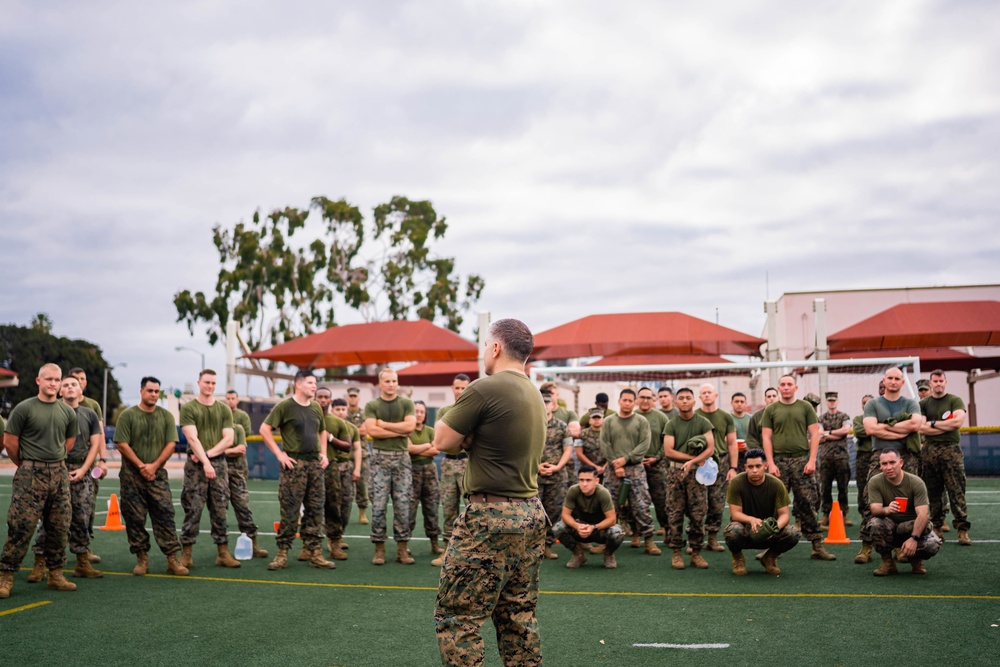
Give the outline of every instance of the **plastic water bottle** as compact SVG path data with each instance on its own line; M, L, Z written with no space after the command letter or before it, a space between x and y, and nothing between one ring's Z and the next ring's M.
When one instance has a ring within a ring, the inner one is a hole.
M252 541L245 533L241 533L237 541L234 555L237 560L252 560Z

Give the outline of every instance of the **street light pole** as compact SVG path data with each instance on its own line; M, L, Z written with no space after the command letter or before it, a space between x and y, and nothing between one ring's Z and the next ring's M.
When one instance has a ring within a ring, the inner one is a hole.
M104 373L103 400L102 407L105 426L109 420L107 412L108 384L108 380L109 372L115 368L121 367L126 368L128 363L122 362L109 367L105 366Z
M194 353L200 355L201 359L201 368L198 370L204 370L206 366L205 363L205 354L196 349L190 347L180 346L176 346L174 351L189 351Z

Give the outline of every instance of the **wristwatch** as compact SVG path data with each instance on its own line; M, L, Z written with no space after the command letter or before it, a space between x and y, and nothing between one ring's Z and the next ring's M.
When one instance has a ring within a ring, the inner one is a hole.
M104 463L108 462L107 461L107 459L105 458L98 458L99 462Z
M912 539L915 541L919 542L920 536L914 534L910 536L910 539Z

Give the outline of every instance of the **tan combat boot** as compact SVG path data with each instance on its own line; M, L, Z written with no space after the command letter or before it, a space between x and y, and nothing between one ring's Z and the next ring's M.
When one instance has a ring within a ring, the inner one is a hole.
M268 570L272 571L286 568L288 563L287 560L287 549L283 549L279 547L276 555L272 562L268 564Z
M192 550L192 545L182 546L180 561L181 565L189 569L194 567L193 561Z
M320 569L336 569L336 564L332 561L328 560L323 556L321 547L312 551L312 556L309 561L309 566Z
M887 576L897 574L897 569L896 564L891 555L881 555L882 563L873 573L874 576Z
M77 563L73 572L73 576L79 578L103 578L103 573L93 568L86 554L87 553L77 555Z
M781 571L777 563L778 557L770 551L767 551L761 561L766 573L772 575L779 575Z
M550 545L546 544L544 547L543 557L546 559L554 560L559 558L559 555L552 549Z
M189 574L189 570L180 563L177 553L174 553L167 556L167 574L178 576L186 576Z
M217 556L215 562L216 566L223 566L229 568L237 568L241 567L241 563L232 557L229 550L228 544L219 544L217 547Z
M671 565L673 569L685 569L685 565L683 555L683 549L673 549L673 552L671 561Z
M707 545L706 545L709 550L715 552L721 552L725 550L725 548L719 542L716 534L713 534L708 537Z
M444 555L442 555L437 558L433 559L430 563L431 566L440 567L444 564L443 563Z
M342 544L341 540L329 539L328 543L330 558L334 560L347 560L348 557L344 550L341 548Z
M258 546L257 538L256 536L251 538L252 546L252 558L267 558L269 554L268 551Z
M145 576L148 572L148 554L145 552L140 552L136 554L137 563L133 569L133 575L138 576Z
M659 556L662 552L659 547L655 544L652 536L645 538L644 545L644 553L655 556Z
M941 528L942 532L946 533L951 531L951 529L946 520L942 520Z
M88 550L86 554L90 563L97 564L101 563L101 557L91 551Z
M606 569L617 569L617 564L616 559L614 554L605 552L603 555L603 567Z
M396 556L395 558L396 562L409 565L415 563L415 560L410 553L408 547L408 542L404 541L397 542L396 551Z
M704 560L700 553L700 550L693 550L690 558L690 562L691 566L700 569L707 569L709 566L708 562Z
M855 564L866 564L871 561L873 553L873 547L872 543L863 541L861 548L854 560Z
M958 544L964 546L972 546L972 541L967 530L958 530Z
M745 558L742 552L738 554L732 554L732 571L735 576L747 576L747 571Z
M297 557L297 560L305 562L310 560L312 556L311 549L306 548L304 544L301 550Z
M0 571L0 599L5 599L9 598L12 589L13 581L13 572L7 571Z
M358 522L363 525L368 525L369 521L368 517L366 516L366 512L365 508L359 508L358 515Z
M349 550L349 545L341 538L339 541L339 546L345 551ZM447 542L447 539L444 541Z
M642 539L640 535L636 534L632 534L630 544L630 548L639 548L642 544Z
M47 588L51 590L62 591L68 592L77 590L77 585L66 580L61 569L50 569L48 575Z
M28 583L37 583L43 580L47 574L47 568L43 557L36 555L32 571L27 578Z
M587 560L584 554L584 549L583 545L578 545L574 548L573 555L566 565L567 568L572 569L576 569L582 566Z
M433 555L439 555L444 553L443 548L439 545L438 538L435 536L430 538L430 553Z
M375 544L375 553L371 561L372 565L380 566L385 564L385 542L380 542Z
M836 560L836 556L827 551L824 547L821 539L817 539L812 542L812 550L810 558L820 560L831 561Z
M911 559L910 561L912 573L918 575L923 575L927 573L927 570L923 563L923 561L918 559Z

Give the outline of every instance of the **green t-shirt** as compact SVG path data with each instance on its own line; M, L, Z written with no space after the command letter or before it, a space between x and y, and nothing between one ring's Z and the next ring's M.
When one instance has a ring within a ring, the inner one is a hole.
M309 405L302 406L291 396L276 404L265 420L270 427L280 431L282 438L282 449L286 454L318 458L320 452L319 437L324 428L325 421L322 409L316 401L310 401Z
M762 444L761 423L763 418L764 410L763 408L752 415L747 427L746 442L748 449L758 448L762 448Z
M921 412L928 421L942 421L946 413L953 413L957 410L966 410L964 402L960 397L950 394L946 394L940 399L930 396L920 401ZM954 430L943 434L926 436L926 444L934 444L957 445L961 443L960 430Z
M345 426L344 435L336 436L353 444L361 441L360 433L357 427L351 423L342 419L340 420ZM345 452L328 446L328 454L331 460L336 462L353 461L354 454L353 450Z
M672 436L674 440L674 450L688 455L695 456L700 452L689 451L688 442L696 436L702 436L713 430L713 424L707 419L696 411L689 420L679 416L668 421L665 431L665 436Z
M746 471L737 475L730 481L727 493L727 504L740 506L745 514L758 519L777 518L779 509L789 506L790 502L787 490L783 483L778 478L766 473L761 485L754 485L749 481Z
M234 427L236 424L243 426L245 436L250 436L253 432L250 415L246 412L238 408L233 411L233 417Z
M735 427L735 431L737 440L742 440L746 441L748 428L751 417L750 413L746 413L741 417L736 417L735 415L731 415L733 419Z
M560 420L567 424L579 421L578 416L575 412L561 406L559 406L554 410L553 415L556 419Z
M19 438L19 456L21 460L30 460L42 462L55 462L65 460L67 455L66 440L78 436L78 423L76 413L59 399L51 403L42 401L36 396L20 402L11 412L5 428L6 432Z
M434 436L434 428L425 425L419 430L415 429L410 435L409 440L412 444L417 445L429 444L433 442ZM435 457L416 455L411 454L411 463L417 465L425 465L433 463Z
M863 415L859 415L853 419L852 427L856 442L856 452L863 453L872 452L872 438L867 434L863 424Z
M870 503L877 503L886 508L896 497L904 497L908 499L906 513L895 513L888 515L894 522L898 523L917 519L916 506L929 505L926 484L917 476L904 471L903 479L898 486L891 484L884 473L878 473L870 478L867 484L867 488Z
M762 428L772 428L772 448L774 456L797 457L808 455L809 451L809 426L818 423L816 412L812 405L803 400L796 400L790 404L785 404L779 400L766 407L761 422Z
M78 434L73 449L67 452L66 461L70 463L84 463L89 452L91 444L91 436L101 434L100 421L96 412L80 404L75 410L78 424Z
M664 430L669 420L660 410L655 409L645 413L637 411L635 412L644 418L650 423L650 445L645 456L659 458L663 458L663 442Z
M114 434L114 442L127 444L142 463L152 463L159 457L167 445L178 441L178 435L172 414L162 407L155 406L152 412L146 412L136 405L121 412L117 421Z
M546 410L540 394L534 384L524 375L515 371L502 371L490 376L477 379L466 388L444 419L444 423L461 435L473 435L463 486L467 493L490 493L512 497L532 497L538 494L537 477L546 436Z
M679 410L676 406L672 406L669 410L665 410L661 408L659 409L669 420L675 418L679 416Z
M584 412L584 414L580 416L579 421L582 428L589 427L590 412L589 410ZM604 412L605 417L615 413L615 411L607 407Z
M735 433L735 422L730 414L720 409L718 409L713 412L706 412L702 408L698 408L695 412L705 418L712 423L714 443L714 457L717 462L728 461L728 449L726 436L731 433Z
M628 418L623 418L617 413L607 417L602 425L600 441L602 453L609 462L625 456L627 465L639 464L649 451L651 436L649 421L633 412Z
M354 436L352 430L353 425L331 413L324 414L324 428L328 435L338 439L354 443ZM328 456L331 461L343 461L352 459L352 452L346 452L336 448L331 441L327 448Z
M380 397L370 401L365 405L364 414L365 420L372 419L380 419L385 422L394 423L404 422L405 417L415 415L415 409L412 400L398 395L395 399L388 401ZM372 445L375 450L408 452L408 437L403 435L387 438L373 438Z
M80 404L91 409L97 414L99 421L103 423L103 412L100 403L93 399L85 396L81 398Z
M605 520L605 513L614 509L614 502L609 491L601 484L597 485L593 494L588 497L583 493L578 483L570 487L566 494L563 505L570 510L573 517L576 521L591 525L595 525Z
M883 396L878 396L868 401L864 409L864 418L875 417L878 423L888 423L888 420L905 412L911 415L921 414L920 405L916 400L908 397L901 397L894 401L890 401ZM919 433L914 432L902 439L886 440L872 436L873 450L889 449L919 451Z
M447 413L454 405L447 405L438 409L436 414L435 423L443 418Z
M226 428L233 428L234 423L232 410L224 402L216 400L209 406L204 405L197 400L191 400L180 408L180 426L196 426L198 440L206 452L222 440L222 431Z

